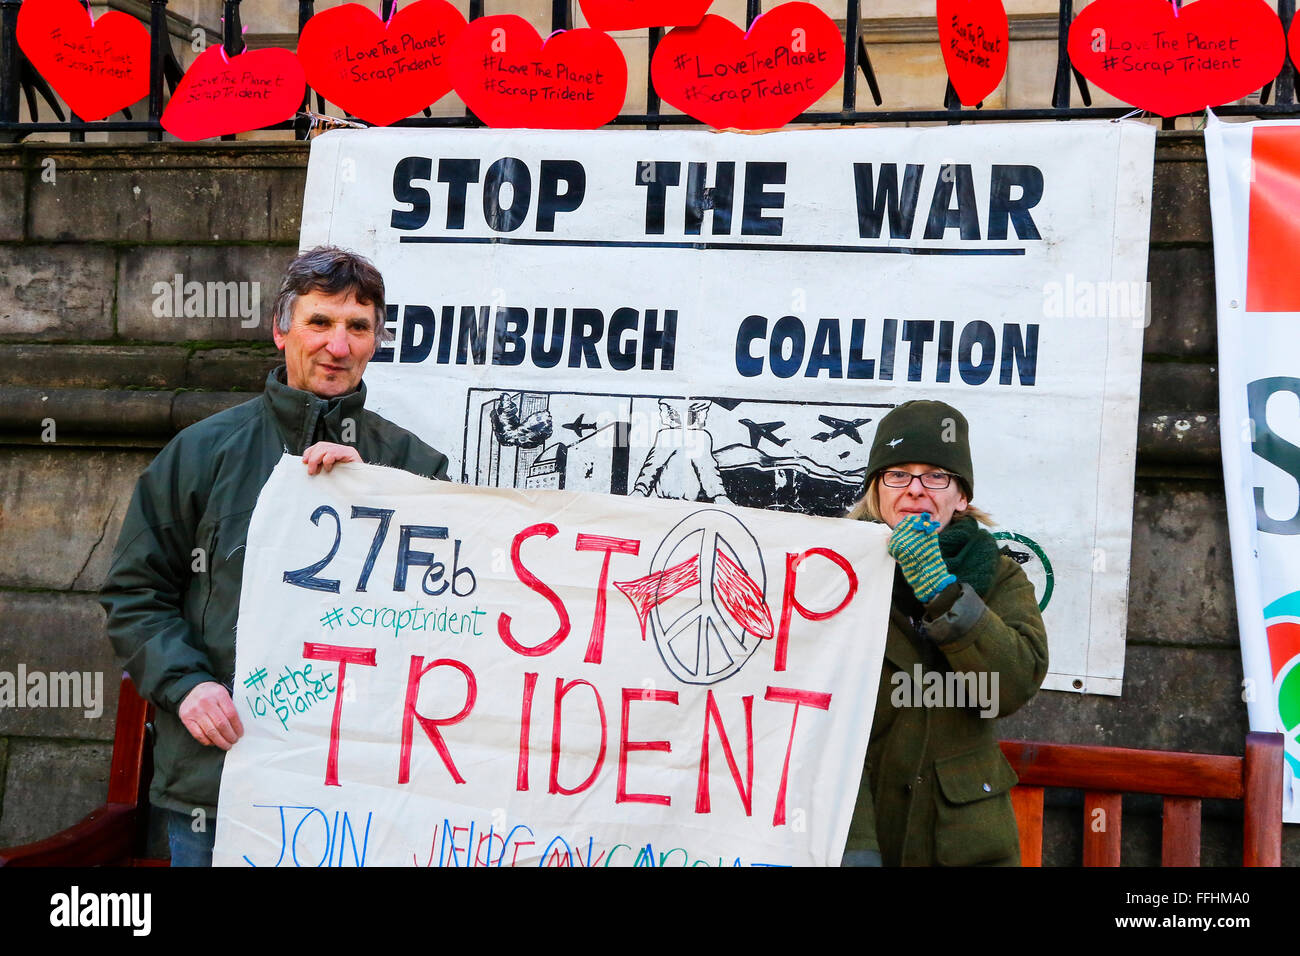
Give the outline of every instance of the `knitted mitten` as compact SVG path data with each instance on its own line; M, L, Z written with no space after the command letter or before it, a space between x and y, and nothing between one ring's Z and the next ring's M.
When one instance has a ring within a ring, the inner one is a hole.
M942 555L937 534L940 524L927 513L920 515L908 515L896 525L888 543L888 550L897 560L905 578L916 596L923 603L928 603L943 590L957 580L949 571Z

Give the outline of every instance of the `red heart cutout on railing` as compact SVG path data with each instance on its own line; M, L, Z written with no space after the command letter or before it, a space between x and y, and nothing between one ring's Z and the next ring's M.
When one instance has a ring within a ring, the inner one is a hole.
M1009 30L1007 16L1000 0L937 0L936 11L941 48L948 75L962 105L975 106L999 86L1006 71L1009 45Z
M150 37L148 29L138 20L127 14L110 10L93 22L88 10L75 0L25 0L18 9L17 41L29 60L77 116L88 121L99 120L146 97L149 93Z
M1292 64L1300 64L1300 16L1293 17L1288 36L1288 46Z
M830 17L810 3L793 2L780 5L758 17L746 34L727 19L707 14L698 26L671 30L658 45L650 68L654 86L661 98L689 115L715 127L750 130L779 128L800 114L834 86L844 73L844 50L839 28Z
M714 0L580 0L581 7L590 27L604 31L631 30L652 27L693 26L698 24Z
M1277 14L1262 0L1202 0L1183 7L1177 16L1168 0L1096 0L1081 12L1070 28L1068 48L1073 65L1093 83L1124 102L1166 117L1197 111L1243 97L1276 78L1285 56L1285 40Z
M454 87L468 108L488 125L495 128L594 129L617 117L626 96L627 66L617 42L600 31L585 28L558 32L543 40L528 21L513 14L478 18L468 25L450 51L449 67Z
M244 52L228 58L222 46L214 46L202 53L187 70L161 116L162 127L179 138L188 141L237 133L274 124L293 117L302 103L306 87L302 69L292 52L277 47Z
M399 9L386 24L368 8L353 2L318 13L307 22L299 38L298 55L309 84L329 101L374 125L385 126L419 112L449 92L452 86L446 63L451 45L467 25L464 16L446 0L421 0Z

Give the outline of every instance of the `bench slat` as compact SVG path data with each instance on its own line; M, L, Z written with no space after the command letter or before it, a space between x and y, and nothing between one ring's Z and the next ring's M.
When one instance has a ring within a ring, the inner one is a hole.
M1224 799L1241 799L1243 795L1241 757L1046 743L1033 741L1002 741L1002 749L1024 784L1117 792L1136 792Z
M1044 793L1042 787L1022 786L1013 787L1011 794L1012 805L1016 818L1020 843L1021 865L1025 867L1041 867Z
M1087 791L1084 803L1083 866L1088 867L1118 867L1120 863L1120 848L1122 821L1122 795L1118 793Z
M1244 763L1244 814L1243 865L1281 867L1281 815L1283 776L1283 739L1280 734L1252 732L1247 735Z
M120 682L119 697L109 781L107 803L135 805L141 802L141 771L145 753L146 740L145 725L148 718L149 704L137 694L128 675L123 674Z
M1201 800L1187 797L1166 797L1163 803L1162 846L1161 866L1200 867L1201 831Z

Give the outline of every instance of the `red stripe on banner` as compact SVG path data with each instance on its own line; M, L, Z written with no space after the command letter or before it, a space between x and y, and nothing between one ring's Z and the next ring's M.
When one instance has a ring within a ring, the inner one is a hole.
M1275 680L1284 665L1300 652L1300 624L1285 622L1267 626L1267 635L1272 673Z
M634 607L639 621L643 641L645 637L646 620L650 610L689 587L699 584L699 555L694 556L670 568L628 582L614 582L614 586L624 594Z
M770 612L764 602L762 591L754 580L724 552L718 551L714 591L720 602L746 631L762 639L774 638L774 626Z
M1300 129L1288 127L1262 127L1254 130L1252 136L1252 180L1250 188L1246 307L1247 312L1300 312L1300 284L1295 275L1294 257L1296 248L1300 246L1300 218L1296 213L1300 206Z

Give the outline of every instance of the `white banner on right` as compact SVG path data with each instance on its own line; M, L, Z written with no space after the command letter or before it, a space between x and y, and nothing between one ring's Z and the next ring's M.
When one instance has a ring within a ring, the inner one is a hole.
M1300 122L1221 123L1211 115L1205 134L1213 224L1218 325L1221 443L1244 678L1243 691L1252 731L1282 732L1285 736L1284 820L1300 823L1300 283L1296 276L1295 252L1300 243Z

